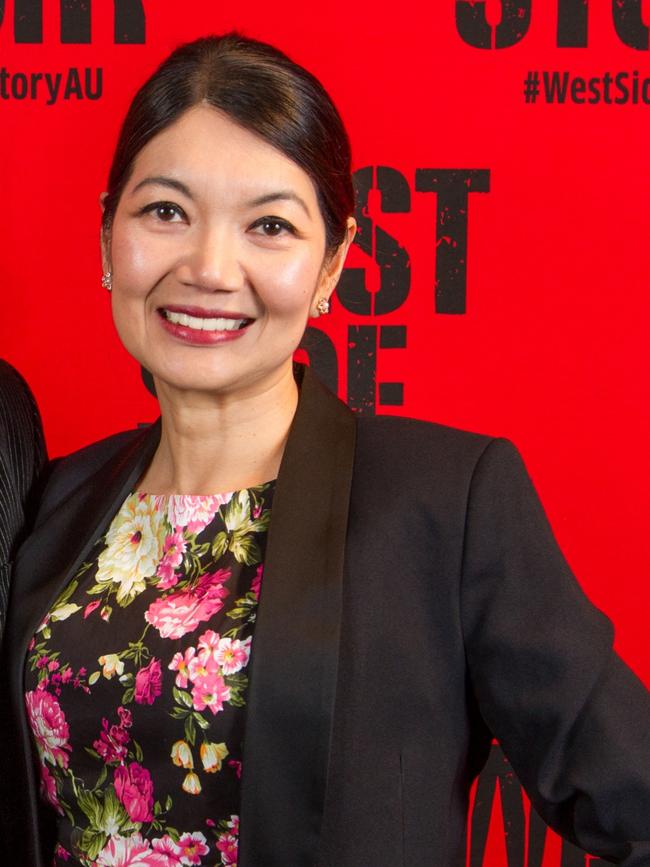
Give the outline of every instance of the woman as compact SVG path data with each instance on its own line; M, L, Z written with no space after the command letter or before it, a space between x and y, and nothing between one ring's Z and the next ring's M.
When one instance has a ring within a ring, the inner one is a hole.
M16 548L22 539L30 519L33 493L45 461L45 450L41 420L32 394L27 384L14 368L0 359L0 641L2 636L9 590L10 567Z
M5 680L4 850L19 864L222 864L244 867L381 867L463 864L468 789L497 736L539 810L552 825L585 847L626 865L650 864L650 702L644 688L612 652L612 627L584 598L559 552L517 453L507 442L397 418L358 419L291 358L309 317L325 313L355 229L348 143L338 115L318 82L270 46L231 35L200 40L176 51L138 92L123 127L103 203L104 286L111 290L115 323L126 349L154 375L162 419L148 430L119 434L59 463L43 496L38 521L16 564L17 590L8 623Z

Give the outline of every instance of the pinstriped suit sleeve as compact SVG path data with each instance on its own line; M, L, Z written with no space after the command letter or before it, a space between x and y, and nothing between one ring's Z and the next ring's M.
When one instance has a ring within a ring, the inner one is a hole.
M4 361L0 360L0 639L3 631L8 598L10 565L14 552L24 533L30 518L30 497L46 457L41 421L35 401L27 385L17 371Z

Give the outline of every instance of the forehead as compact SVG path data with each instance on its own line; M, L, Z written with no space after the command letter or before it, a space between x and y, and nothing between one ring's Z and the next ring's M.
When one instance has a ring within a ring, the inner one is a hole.
M164 175L177 178L202 192L223 191L245 195L251 192L259 194L279 186L292 190L313 203L317 202L316 189L309 175L289 157L257 135L243 128L218 109L202 104L188 110L176 121L148 142L136 157L129 184L132 188L147 175Z

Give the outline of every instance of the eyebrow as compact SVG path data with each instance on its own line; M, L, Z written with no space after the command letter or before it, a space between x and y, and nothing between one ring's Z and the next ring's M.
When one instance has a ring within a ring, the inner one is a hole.
M280 190L271 192L255 198L246 202L246 207L256 207L278 201L292 201L298 204L305 212L311 220L311 213L306 203L299 195L290 190ZM173 189L180 192L193 201L194 198L189 188L182 182L176 179L165 176L151 176L143 179L133 188L132 195L145 186L162 186Z
M303 199L291 190L281 190L263 195L252 200L247 203L248 206L253 207L259 206L276 201L292 201L298 204L305 212L311 220L311 214L308 207Z
M153 185L168 187L182 193L189 198L193 199L190 189L182 182L173 178L162 176L153 176L142 179L134 188L132 192L133 193L146 186Z

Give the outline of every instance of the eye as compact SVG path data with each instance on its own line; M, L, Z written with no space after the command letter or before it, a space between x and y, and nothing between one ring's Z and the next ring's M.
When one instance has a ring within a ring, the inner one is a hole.
M152 214L158 220L162 222L177 222L186 218L185 212L176 204L169 202L154 202L141 209L140 214Z
M293 235L297 234L294 226L284 219L271 216L269 217L263 217L255 221L250 228L254 230L259 229L260 233L268 237L277 237L287 232Z

